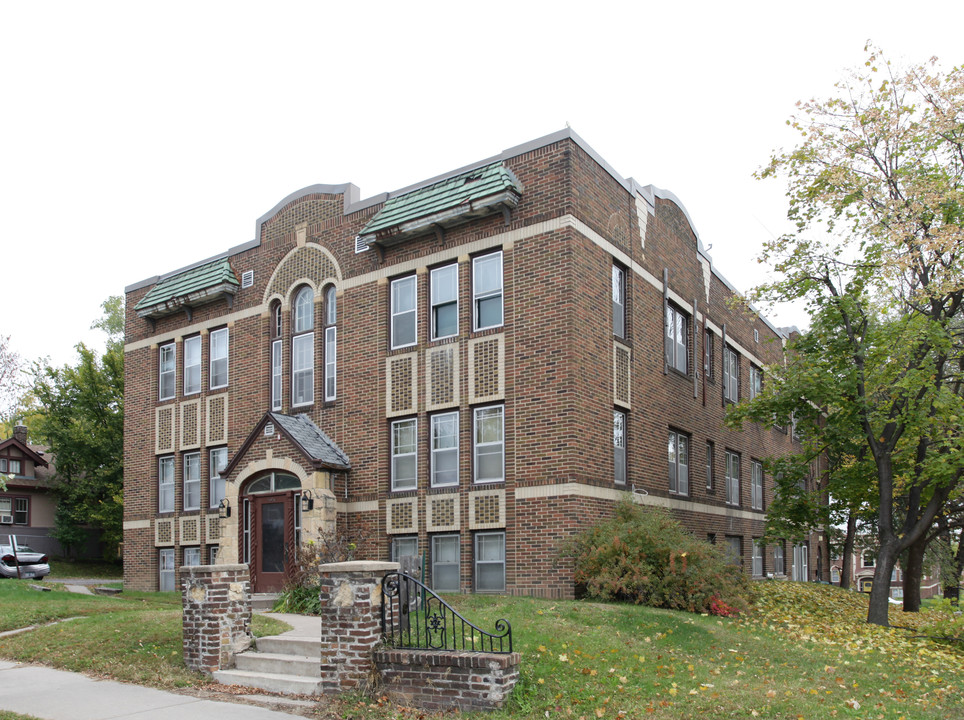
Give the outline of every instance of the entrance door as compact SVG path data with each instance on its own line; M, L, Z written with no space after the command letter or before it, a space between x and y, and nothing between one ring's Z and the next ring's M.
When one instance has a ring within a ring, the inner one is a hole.
M294 491L251 496L253 531L251 535L252 577L254 592L262 593L280 591L284 583L284 573L286 564L294 558L295 543L294 518Z

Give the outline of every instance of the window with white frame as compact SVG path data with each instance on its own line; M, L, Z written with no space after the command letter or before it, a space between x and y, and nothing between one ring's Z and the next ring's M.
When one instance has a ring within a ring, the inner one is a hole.
M460 535L433 535L431 548L432 556L432 586L435 591L442 592L460 592Z
M336 399L337 393L337 295L335 287L331 286L326 290L325 301L325 389L325 401L332 401Z
M175 552L173 548L165 548L159 550L159 591L171 591L175 590L175 562L174 558Z
M773 546L773 571L775 575L785 575L784 547L782 541Z
M480 532L475 535L475 591L480 592L503 592L505 588L505 532Z
M183 547L184 566L199 566L201 563L201 552L199 547Z
M474 478L477 483L499 482L504 480L504 406L491 406L474 409Z
M614 482L619 485L625 485L627 476L626 439L626 422L627 418L626 413L618 410L613 410L613 436L614 458Z
M765 547L761 540L754 538L752 550L752 572L753 576L759 577L764 575L764 563Z
M417 340L417 280L416 276L412 275L391 281L391 300L391 345L393 349L414 345Z
M22 465L21 460L17 459L3 459L3 472L7 472L15 474L20 474L22 469Z
M618 337L625 338L625 325L626 309L625 272L622 267L615 265L612 268L612 304L613 326L613 334Z
M159 400L165 400L173 398L175 394L176 366L176 347L174 343L169 343L159 347Z
M292 385L292 404L295 406L311 404L313 400L314 366L314 293L311 287L301 287L296 296L292 329L292 358L291 363Z
M667 366L683 374L687 374L687 340L688 336L687 329L688 322L685 314L673 305L666 304L666 326L665 357Z
M221 474L227 464L228 456L228 452L226 447L211 449L209 453L209 507L213 508L217 508L225 496L225 481Z
M431 487L437 487L458 485L459 481L459 412L450 412L431 416Z
M732 505L740 505L740 455L734 452L728 450L726 453L726 503Z
M283 342L280 338L272 342L271 347L271 409L279 412L282 408L283 348Z
M862 566L866 568L871 568L875 567L876 563L876 551L872 550L864 550L862 554Z
M711 330L707 329L704 334L704 372L707 381L711 383L715 381L715 338L714 334Z
M724 347L723 352L723 373L724 395L727 400L734 402L739 402L739 357L735 350L728 347Z
M763 379L763 374L761 369L751 364L750 369L750 386L749 391L750 399L753 399L760 395L762 391Z
M183 456L183 510L196 510L200 508L200 453L188 453Z
M215 545L215 546L208 546L209 558L208 565L217 565L217 559L219 550L219 546Z
M474 330L483 330L489 328L501 326L503 322L503 255L501 251L473 258L473 306Z
M670 429L668 436L669 490L671 494L689 495L688 475L689 439L687 435Z
M431 303L431 336L433 340L458 335L458 274L459 268L457 262L443 267L436 268L431 271L430 283Z
M175 501L175 468L174 464L175 460L173 456L166 456L158 458L158 512L163 513L173 512Z
M714 490L714 443L711 441L707 441L706 446L706 484L707 490Z
M391 550L392 562L401 562L401 558L406 557L419 557L418 540L418 536L407 536L405 537L396 537L392 539Z
M184 386L183 391L185 396L197 393L201 391L201 336L193 336L185 339L183 344L184 364L184 376L183 380Z
M392 491L414 490L417 485L417 418L392 421L391 427Z
M229 328L221 328L211 332L209 341L210 349L210 389L225 388L228 384L228 377L229 365L228 361L229 351Z
M762 462L755 460L751 460L751 508L757 510L763 510L764 504L764 470Z

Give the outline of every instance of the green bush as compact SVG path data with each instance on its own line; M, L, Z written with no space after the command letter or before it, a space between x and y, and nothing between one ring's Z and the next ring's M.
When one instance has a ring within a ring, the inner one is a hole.
M729 564L716 547L693 536L665 511L624 502L617 506L615 517L592 526L573 538L562 554L573 559L576 584L586 596L597 599L630 601L648 606L730 616L746 608L750 597L750 582L739 566Z
M328 563L352 560L356 545L350 538L333 532L319 531L317 539L309 539L300 546L296 559L286 564L284 586L273 607L276 612L317 615L320 611L320 576L319 565Z

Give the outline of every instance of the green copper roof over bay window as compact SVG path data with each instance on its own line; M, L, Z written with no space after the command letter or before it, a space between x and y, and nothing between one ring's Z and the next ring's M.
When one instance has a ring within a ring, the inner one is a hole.
M391 243L427 231L433 225L449 226L498 211L500 207L512 208L517 204L524 188L512 172L499 161L458 175L425 187L388 199L382 208L361 231L362 238L378 243Z
M233 297L240 284L235 273L227 259L220 259L176 274L159 281L134 307L140 317L159 317L176 312L187 307L204 304L228 296Z

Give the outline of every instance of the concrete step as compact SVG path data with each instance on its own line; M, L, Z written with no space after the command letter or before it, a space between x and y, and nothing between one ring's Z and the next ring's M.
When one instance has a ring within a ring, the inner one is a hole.
M321 638L274 636L258 638L255 642L258 653L265 653L303 657L320 658L321 654Z
M290 675L308 678L320 678L320 658L294 655L263 652L253 652L247 651L236 656L236 669L240 671L249 672Z
M271 610L279 596L279 593L255 593L251 595L252 605L252 610L256 611Z
M282 694L321 695L320 680L316 678L309 678L293 675L235 670L219 670L212 675L216 681L222 684L257 688Z

